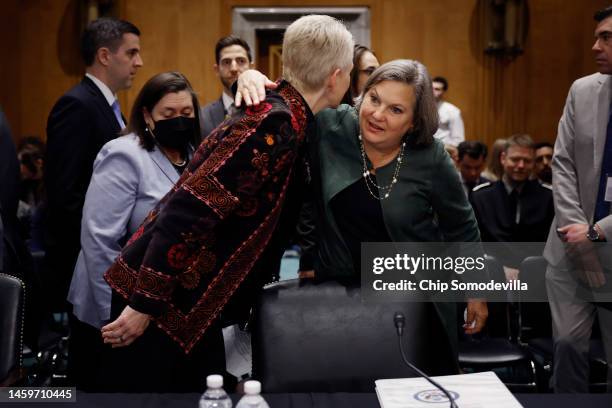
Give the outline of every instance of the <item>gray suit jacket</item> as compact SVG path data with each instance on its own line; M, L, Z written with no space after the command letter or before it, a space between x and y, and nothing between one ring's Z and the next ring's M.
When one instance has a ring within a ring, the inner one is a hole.
M134 233L147 215L179 179L179 175L168 159L157 147L150 152L141 147L137 135L131 134L116 139L105 144L94 161L93 174L86 194L81 225L81 247L70 286L68 301L74 305L73 312L78 319L95 327L101 327L110 317L111 289L102 276L114 261L126 239Z
M206 105L201 109L200 120L200 127L202 131L202 138L204 138L210 134L218 125L222 123L225 118L226 113L224 107L222 98L219 99Z
M592 224L597 197L612 94L612 80L610 76L597 73L577 80L571 86L566 102L563 114L559 123L552 164L553 176L553 194L555 206L555 218L552 223L544 253L545 258L553 266L564 267L565 249L555 229L573 223ZM607 237L612 239L612 214L597 222Z

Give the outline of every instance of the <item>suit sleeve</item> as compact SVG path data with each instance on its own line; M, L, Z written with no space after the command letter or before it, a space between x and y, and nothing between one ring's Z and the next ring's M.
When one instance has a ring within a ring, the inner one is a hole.
M155 316L163 312L176 284L176 276L186 269L186 265L176 263L178 248L185 250L185 237L196 233L201 242L214 237L214 229L239 209L251 206L271 206L265 186L268 182L281 183L289 177L296 153L296 138L287 113L278 113L267 117L255 132L243 138L235 145L232 137L225 137L214 152L226 151L231 153L224 156L222 163L214 165L213 154L197 166L166 203L155 224L139 273L135 290L130 299L130 304L135 310ZM202 248L186 249L189 253L181 258L200 255Z
M94 300L102 319L108 319L110 311L111 288L105 281L103 276L106 270L111 266L121 249L121 240L126 236L128 223L136 201L140 176L140 168L137 162L137 154L118 147L116 143L109 147L105 146L98 156L94 164L94 172L86 195L81 230L81 245L90 284L93 290Z
M47 127L47 151L45 167L45 183L49 206L53 208L62 209L62 218L67 231L71 230L78 231L81 219L81 211L84 200L85 189L79 184L79 177L82 173L85 165L85 160L89 155L88 148L90 142L86 139L91 133L92 121L88 111L82 102L75 98L63 97L56 105L50 115Z
M552 163L553 179L553 195L558 225L560 227L574 223L588 224L589 222L582 208L578 188L578 182L575 163L575 142L574 119L575 112L574 101L575 84L570 89L558 128L558 133L555 145Z

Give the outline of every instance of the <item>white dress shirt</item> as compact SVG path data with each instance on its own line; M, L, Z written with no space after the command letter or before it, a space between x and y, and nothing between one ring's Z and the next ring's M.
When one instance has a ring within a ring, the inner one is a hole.
M445 144L456 146L460 143L465 140L464 125L461 115L461 110L449 102L443 101L438 103L439 123L439 127L437 131L434 135L435 138L440 140Z

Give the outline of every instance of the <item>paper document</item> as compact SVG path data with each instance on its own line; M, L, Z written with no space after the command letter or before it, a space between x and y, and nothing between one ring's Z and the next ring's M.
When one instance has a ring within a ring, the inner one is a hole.
M431 377L448 390L455 400L456 405L460 408L521 408L522 406L493 372L485 372L481 373L435 377ZM449 406L448 398L439 390L423 378L408 378L404 379L384 379L375 381L377 397L382 408L418 408L423 407L440 408Z

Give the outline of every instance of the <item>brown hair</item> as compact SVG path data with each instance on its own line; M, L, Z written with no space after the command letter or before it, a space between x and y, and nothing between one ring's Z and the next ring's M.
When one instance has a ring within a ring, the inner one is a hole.
M359 95L357 91L357 84L359 76L360 70L360 61L362 56L367 52L369 52L376 56L373 51L369 48L363 45L359 44L355 44L354 48L353 61L353 68L350 74L350 83L349 88L342 99L341 103L346 104L353 106L355 105L355 100Z
M511 136L507 139L504 151L507 152L510 147L517 146L531 149L535 149L535 144L533 140L529 135L525 134L516 134Z
M416 146L427 146L433 143L434 135L438 128L439 117L437 108L433 94L430 77L426 68L423 64L415 60L401 59L397 59L384 64L375 70L366 83L363 93L356 103L356 107L359 112L363 97L372 87L383 81L393 81L405 83L413 86L415 94L416 100L414 111L414 126L405 137L407 142Z

